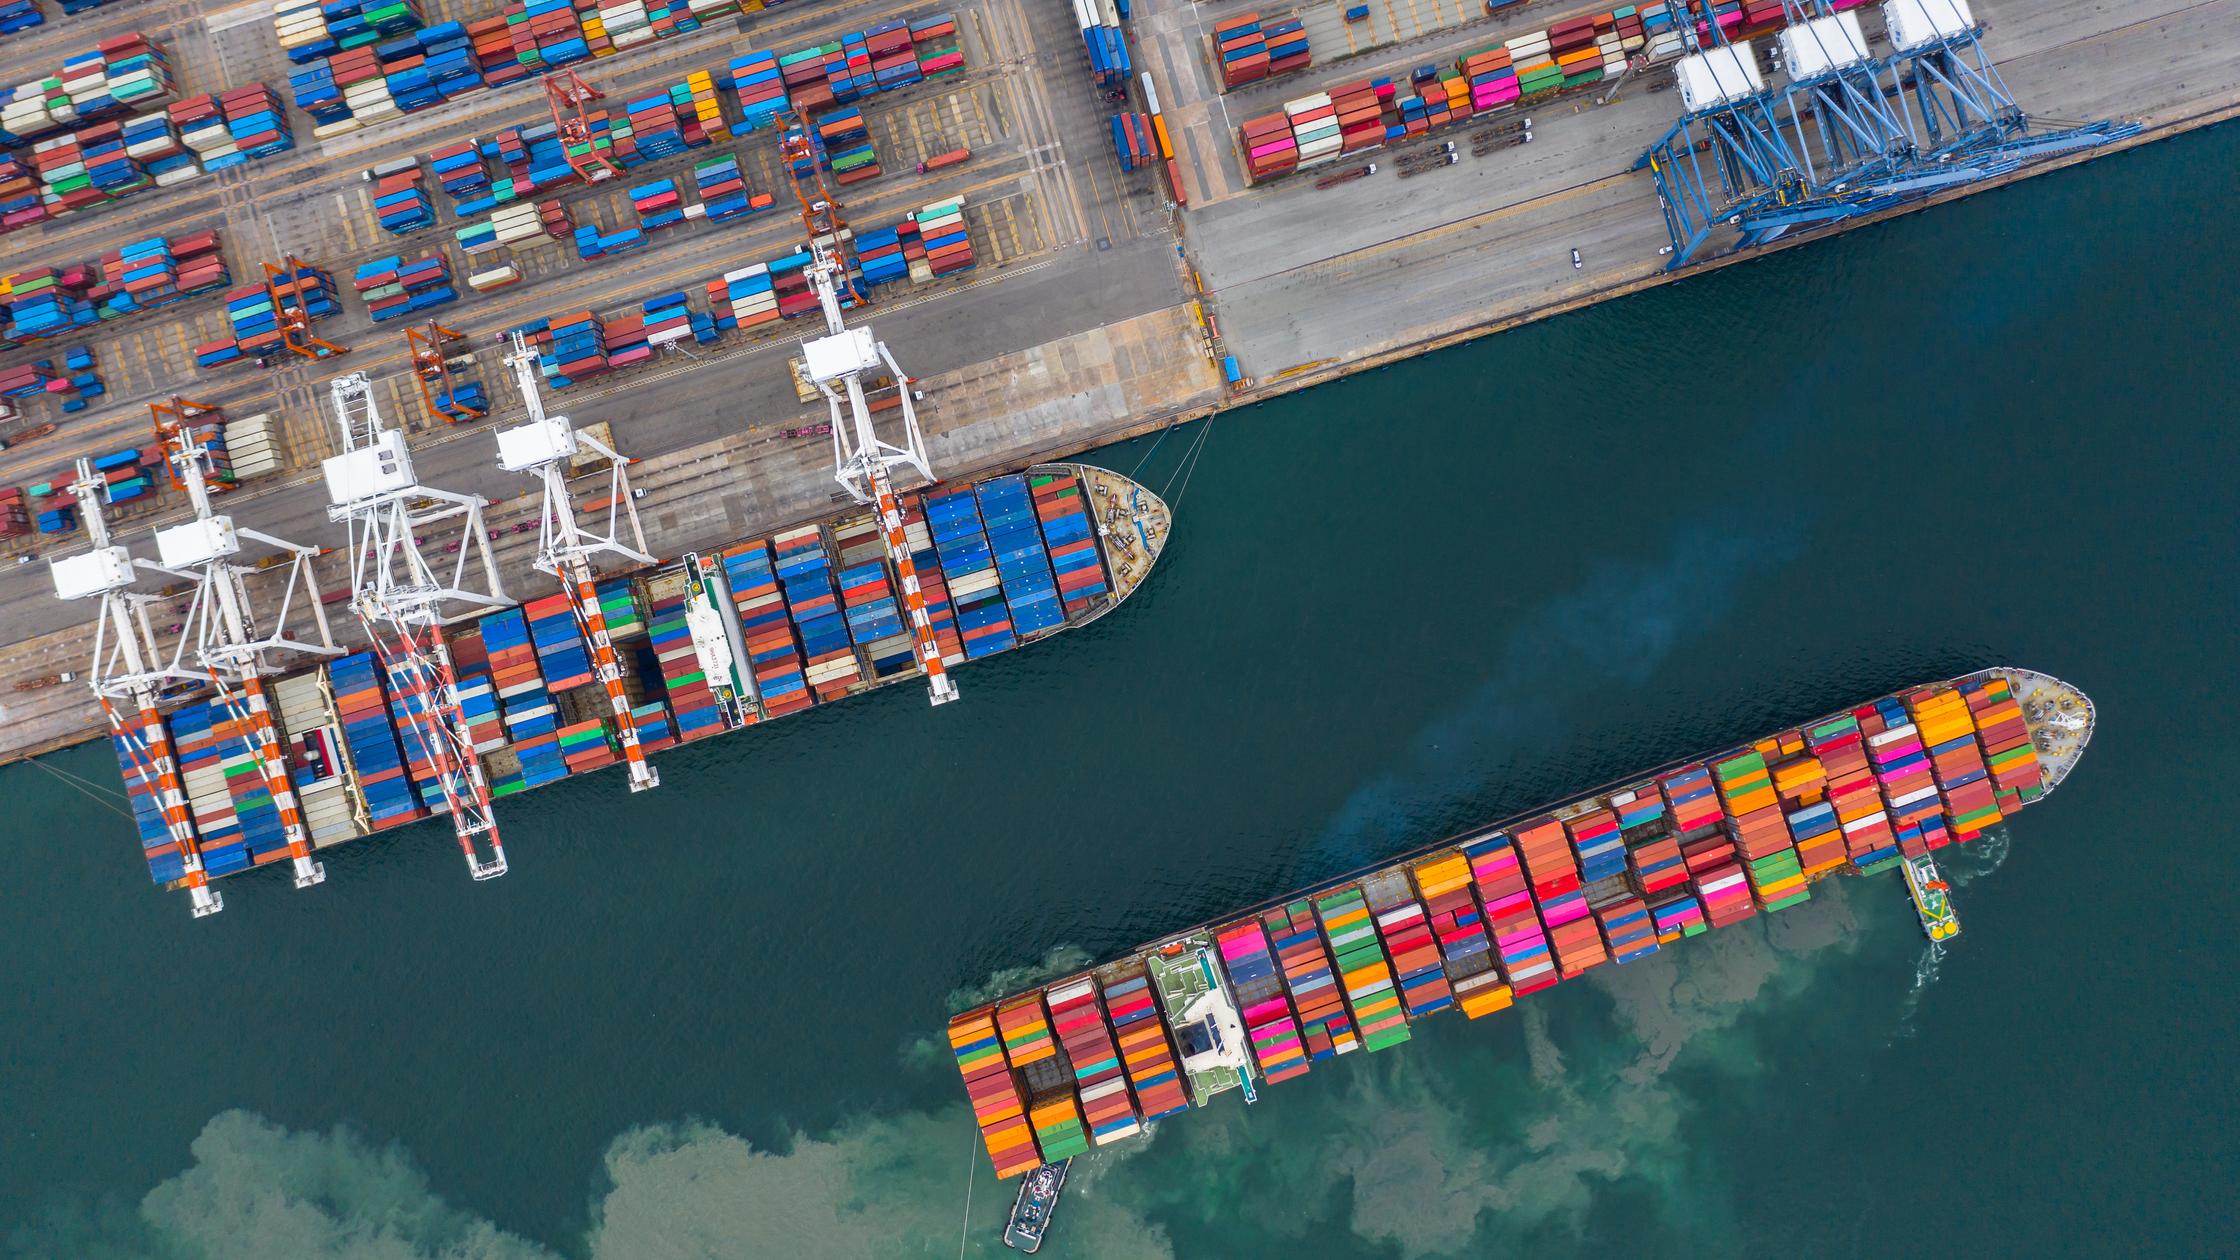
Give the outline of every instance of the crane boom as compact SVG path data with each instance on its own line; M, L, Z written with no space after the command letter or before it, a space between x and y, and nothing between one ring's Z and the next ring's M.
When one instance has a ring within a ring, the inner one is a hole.
M175 397L151 406L157 436L166 448L174 482L186 492L196 518L188 523L155 531L159 554L166 567L198 573L198 585L188 612L199 661L278 810L296 887L307 888L324 881L324 867L312 858L312 844L297 801L261 680L265 653L278 647L330 656L336 654L317 585L308 563L317 549L295 545L245 527L213 511L210 498L213 457L197 426L224 419L220 408ZM249 570L235 561L243 539L268 543L290 556L291 564L279 609L262 633L243 578ZM287 632L288 612L300 580L316 627L316 640L297 639Z
M568 417L547 414L542 403L536 358L524 337L515 331L507 360L527 410L529 423L498 433L501 466L538 477L544 490L537 568L559 579L581 633L589 647L595 673L606 693L634 792L658 786L659 775L646 756L622 672L597 593L593 556L609 553L633 564L650 564L627 473L628 460L591 434L577 432ZM607 514L604 534L584 529L566 483L569 462L586 450L608 461L609 487L603 506ZM621 535L624 521L630 534L627 543Z
M137 560L111 538L102 509L103 480L95 475L89 460L79 459L71 488L93 546L89 552L52 561L50 571L57 596L66 600L101 599L88 680L126 762L161 812L165 830L181 861L178 884L188 890L193 917L204 918L223 910L223 900L210 884L171 739L159 709L160 688L167 682L195 679L182 665L183 639L167 663L161 658L146 610L158 597L133 590L143 566L181 578L190 576ZM116 699L128 700L135 710L129 724L111 702Z
M868 327L849 329L844 318L841 294L858 297L841 255L845 223L826 188L806 128L799 128L780 139L783 155L793 170L809 172L795 182L812 256L806 273L824 316L827 335L803 342L805 371L829 404L837 464L836 479L859 504L876 505L886 554L900 587L917 661L928 682L930 702L938 706L960 695L948 672L907 540L905 519L891 473L897 464L912 467L928 482L934 480L925 457L909 379ZM862 377L883 364L894 378L904 422L900 445L880 439ZM814 182L814 198L802 185Z
M408 734L432 768L472 878L483 881L508 870L485 777L459 699L443 627L479 613L511 606L498 579L481 511L485 500L419 485L403 433L387 428L362 372L330 380L330 394L342 435L343 452L322 463L331 502L330 518L348 521L352 552L353 609L367 633L404 709ZM440 572L421 550L421 532L457 528L450 572ZM470 555L482 562L479 582L467 571Z

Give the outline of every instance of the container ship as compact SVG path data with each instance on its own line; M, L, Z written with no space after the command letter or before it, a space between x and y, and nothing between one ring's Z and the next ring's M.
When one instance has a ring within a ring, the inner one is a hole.
M1687 937L1802 904L1825 876L1902 871L1926 933L1941 942L1959 931L1948 890L1935 871L1935 851L1971 840L2052 791L2071 771L2091 738L2096 712L2084 693L2049 675L2002 666L1893 693L1712 756L1672 764L1233 916L1165 937L1118 960L955 1016L947 1033L995 1171L1007 1179L1123 1139L1235 1089L1246 1097L1342 1055L1404 1044L1416 1021L1453 1009L1474 1020L1603 965L1628 965Z
M874 509L866 508L597 583L596 594L619 657L643 748L652 753L923 676ZM1059 462L969 484L941 484L904 497L907 541L945 663L952 669L1095 621L1138 590L1163 550L1171 520L1167 504L1133 479L1090 465ZM606 690L595 678L589 646L565 595L558 593L455 625L446 634L461 710L494 799L615 764L622 759ZM341 844L448 812L443 785L408 709L413 692L367 650L267 682L296 808L315 848ZM246 715L222 700L196 699L164 715L199 856L212 879L286 861L290 854L275 793L260 773ZM169 828L141 733L112 732L148 870L156 884L175 887L184 876L180 844Z

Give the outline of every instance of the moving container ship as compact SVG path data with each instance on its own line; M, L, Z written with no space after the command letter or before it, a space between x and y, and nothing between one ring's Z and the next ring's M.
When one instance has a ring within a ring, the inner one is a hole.
M1813 881L1830 875L1901 870L1928 936L1942 942L1959 930L1933 851L1975 837L2053 790L2071 771L2091 737L2096 712L2081 691L2045 674L2002 666L1897 692L1716 755L1668 766L1226 919L1167 936L1121 959L954 1017L948 1032L995 1169L1007 1178L1086 1150L1059 1082L1074 1081L1095 1144L1120 1140L1235 1088L1254 1101L1258 1088L1300 1076L1343 1054L1407 1042L1413 1022L1451 1008L1474 1020L1602 965L1627 965L1689 936L1808 901ZM1055 1040L1032 1031L1051 1019L1063 1030Z
M596 588L645 750L661 750L921 676L872 508L847 513L635 574L605 577ZM906 537L943 656L950 668L1095 621L1138 590L1162 552L1171 521L1167 504L1128 476L1069 462L965 484L940 484L905 496ZM458 699L494 799L617 763L621 759L608 698L565 597L555 594L459 623L445 632ZM369 650L270 680L289 779L315 847L328 847L448 812L442 781L411 715L420 701ZM243 728L226 704L197 698L165 716L198 846L211 878L282 861L289 856L272 791L258 770ZM1141 1096L1164 1100L1155 1082L1139 1081L1120 1115L1109 1099L1123 1062L1100 1072L1075 1024L1061 1020L1064 1080L1040 1079L1021 1097L1043 1150L1132 1131ZM180 846L167 827L143 737L136 731L111 735L153 881L175 887L184 873ZM1139 1054L1110 988L1089 995L1098 1029L1113 1025L1127 1072L1159 1070Z

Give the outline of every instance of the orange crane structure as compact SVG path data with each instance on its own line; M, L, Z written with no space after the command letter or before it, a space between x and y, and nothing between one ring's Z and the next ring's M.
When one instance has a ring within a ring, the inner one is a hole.
M567 161L571 169L588 184L596 184L620 174L622 170L596 143L588 106L605 99L605 93L568 68L547 75L543 81L551 114Z
M844 258L846 224L838 203L825 186L815 147L805 126L780 134L781 153L794 172L795 191L813 259L805 271L825 317L826 335L802 341L803 363L807 377L826 399L831 415L837 480L857 503L876 506L887 557L896 578L919 665L928 681L931 703L940 705L961 694L947 669L907 539L906 524L891 472L904 465L933 481L913 403L910 379L868 327L849 328L842 314L844 293L850 306L863 301ZM881 438L863 380L883 365L895 380L902 421L901 433Z
M431 319L426 325L407 328L405 334L413 373L428 414L439 417L452 424L459 424L486 417L489 411L486 399L461 396L461 387L452 378L449 346L466 341L463 334L450 329Z
M284 346L292 353L311 359L327 359L348 353L348 347L324 340L311 331L311 318L301 299L300 290L303 273L310 268L291 253L285 257L283 266L267 262L262 264Z

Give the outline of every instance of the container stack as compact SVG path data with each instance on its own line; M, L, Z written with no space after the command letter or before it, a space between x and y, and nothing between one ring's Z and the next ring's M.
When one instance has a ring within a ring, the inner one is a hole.
M1110 593L1079 479L1070 473L1038 472L1028 477L1037 517L1047 543L1060 597L1067 617L1084 614Z
M536 646L532 640L524 611L515 607L484 617L480 623L512 750L520 762L522 787L531 788L566 777L569 771L559 746L559 712L538 669Z
M1284 103L1283 116L1289 123L1296 144L1297 166L1307 166L1338 157L1346 143L1336 101L1331 92L1318 92Z
M431 816L451 811L439 758L440 746L432 740L422 723L433 713L436 702L430 682L417 668L400 662L401 668L384 668L384 679L390 699L390 717L396 729L411 789Z
M1866 738L1869 758L1891 820L1898 847L1904 856L1920 856L1945 842L1941 805L1927 752L1900 702L1886 699L1853 712Z
M1361 1048L1338 988L1336 975L1311 908L1303 899L1264 912L1261 917L1282 968L1284 982L1298 1017L1305 1050L1310 1061L1328 1058Z
M1241 145L1244 150L1248 177L1255 183L1289 173L1300 166L1301 156L1296 130L1297 123L1307 118L1304 111L1298 117L1282 112L1245 121L1240 130ZM1328 153L1317 156L1325 158L1336 152L1336 131L1333 125L1328 130ZM1317 119L1317 133L1323 130Z
M1626 867L1626 854L1617 816L1607 808L1591 808L1565 819L1565 828L1580 869L1581 880L1586 885L1594 885L1621 875Z
M458 702L472 749L486 767L491 795L495 798L521 791L524 787L515 768L519 762L498 756L510 749L485 643L479 629L455 636L448 641Z
M1215 62L1223 90L1227 91L1269 77L1271 58L1268 44L1257 11L1216 22L1212 36Z
M375 185L372 204L379 225L386 231L400 236L432 226L435 222L434 206L423 187L425 176L416 159L404 159L404 169L381 175Z
M379 43L384 39L410 33L424 25L418 0L389 0L385 4L355 0L281 0L273 14L277 42L292 62L302 64L337 52Z
M143 846L143 852L152 881L160 886L184 877L184 862L177 843L171 835L153 784L153 768L125 735L112 731L109 740L119 765L135 827Z
M661 179L630 188L627 193L639 218L639 225L643 230L652 231L684 222L684 213L675 179Z
M1619 964L1629 963L1656 952L1659 947L1655 926L1647 906L1639 897L1626 893L1607 900L1596 907L1594 916L1606 947L1613 961Z
M1032 1172L1041 1162L1017 1085L1008 1064L992 1006L955 1017L949 1024L948 1037L985 1143L999 1178Z
M775 565L803 652L806 679L820 701L830 701L851 693L864 682L858 659L848 639L847 626L833 582L832 567L820 527L809 525L774 535Z
M316 672L283 676L272 683L272 701L285 737L285 754L292 788L296 795L304 827L314 847L322 848L356 837L352 806L346 785L340 733L321 693Z
M1379 945L1365 898L1359 886L1349 885L1314 899L1314 906L1331 949L1349 1007L1365 1048L1374 1051L1400 1044L1411 1036L1389 965Z
M1513 838L1547 931L1556 966L1567 980L1608 959L1589 916L1578 867L1566 840L1561 822L1543 816L1516 829Z
M606 321L608 359L611 369L620 370L639 365L651 359L655 352L647 337L643 312L631 311L619 314Z
M1662 894L1649 908L1657 942L1661 945L1675 942L1686 937L1700 934L1708 929L1701 902L1691 893L1684 890Z
M918 72L923 79L954 77L962 73L965 60L958 42L956 22L952 14L942 13L910 21L909 30Z
M137 449L128 448L95 458L92 469L105 480L104 499L111 504L130 502L153 494L165 473L164 455L160 446Z
M1247 919L1217 930L1216 941L1259 1073L1270 1084L1307 1073L1310 1065L1263 927L1258 920Z
M1088 59L1092 80L1098 88L1109 90L1124 86L1132 78L1132 64L1118 14L1111 0L1072 0Z
M944 663L952 667L965 661L964 648L957 626L955 613L921 494L913 493L903 498L906 543L910 550L929 621Z
M707 285L711 309L719 329L748 328L776 322L780 317L777 299L767 265L760 263L726 273L722 278Z
M723 714L701 667L687 617L687 596L681 593L654 601L650 613L651 644L661 671L669 710L673 717L677 741L688 742L726 730Z
M1124 172L1132 172L1142 166L1160 164L1161 158L1150 118L1143 113L1122 113L1111 116L1110 129L1114 149Z
M560 727L556 734L559 751L570 774L580 774L614 764L619 758L604 719L592 718Z
M1074 1072L1078 1091L1092 1139L1099 1146L1139 1133L1142 1128L1101 1000L1090 977L1084 974L1052 985L1046 991L1053 1027Z
M1017 642L986 533L982 527L977 503L969 487L928 495L925 500L926 515L950 597L954 604L959 632L967 659L976 659L1015 647Z
M861 283L868 288L909 278L910 265L899 231L891 227L871 230L857 234L853 252Z
M883 173L860 110L852 106L825 114L816 122L816 141L825 167L833 172L836 182L843 186L862 182Z
M10 35L43 25L46 19L45 11L38 0L6 0L0 3L0 36Z
M1452 1005L1452 992L1442 968L1437 944L1420 901L1414 895L1404 869L1393 866L1365 878L1362 888L1396 979L1405 1012L1411 1021Z
M772 195L752 193L746 188L737 157L728 154L696 163L693 169L694 185L708 221L714 223L733 221L772 207L775 203Z
M1947 686L1909 692L1903 699L1928 750L1943 804L1946 829L1954 840L1969 841L2002 818L1977 740L1975 727L1965 697Z
M777 55L768 51L758 51L735 58L729 63L723 82L736 94L742 120L731 129L733 137L741 137L771 125L791 108L785 89L785 83Z
M1471 890L1470 862L1458 851L1451 850L1413 864L1409 870L1426 911L1456 1003L1470 1019L1510 1007L1514 995L1495 965L1495 957L1484 914Z
M1850 864L1861 871L1878 869L1898 856L1894 835L1868 762L1858 718L1847 714L1809 728L1805 733L1808 747L1821 763L1827 780L1826 799L1833 810Z
M376 658L372 653L359 653L334 660L328 667L328 677L348 754L365 804L370 828L377 831L409 823L427 815L413 794L383 688Z
M175 711L166 719L180 782L192 817L204 868L213 877L246 870L255 863L242 818L238 816L227 787L226 748L234 724L229 717L215 713L208 702L194 702Z
M1659 784L1678 832L1686 868L1712 926L1721 926L1756 913L1735 854L1735 844L1727 829L1711 771L1697 764L1660 776Z
M522 607L521 614L527 621L539 671L548 691L561 692L593 682L590 660L578 628L572 604L564 594L555 594L530 601Z
M1483 907L1503 971L1516 998L1558 983L1560 977L1515 849L1509 837L1498 833L1468 843L1460 850L1469 864L1477 898Z
M1653 781L1631 787L1608 797L1610 806L1617 814L1626 851L1627 864L1633 875L1635 884L1644 894L1652 896L1684 884L1688 875L1679 840L1663 797Z
M1044 1161L1052 1162L1087 1152L1088 1145L1071 1087L1072 1071L1059 1054L1040 991L1034 991L1006 1001L997 1008L997 1025L1006 1058L1028 1087L1028 1117Z
M1150 984L1147 971L1139 960L1100 969L1097 974L1122 1061L1144 1122L1150 1123L1187 1111L1189 1104L1172 1050L1170 1037Z
M33 532L32 521L23 491L19 486L0 487L0 538L11 538L25 536Z
M812 706L817 698L808 685L785 596L766 544L758 541L736 545L723 552L724 571L741 624L756 689L765 715L774 718Z
M375 322L416 314L457 300L447 259L439 251L408 262L397 255L360 266L353 277L353 286Z
M487 193L491 187L491 177L480 150L472 139L438 147L429 153L429 164L441 189L456 202L466 203ZM462 206L461 213L467 212Z
M1978 739L1994 786L1995 800L2008 813L2043 796L2042 771L2022 712L2007 681L2002 677L1965 683L1962 688L1977 729Z
M39 183L35 169L16 155L0 152L0 235L50 218L50 210L41 197Z
M178 238L153 237L131 243L103 255L98 265L103 281L85 290L85 295L103 321L164 305L223 286L230 279L216 229L208 229Z
M1744 865L1759 908L1770 912L1809 898L1764 753L1755 749L1714 762L1712 767L1729 820L1728 829Z
M1014 474L982 481L976 488L980 514L997 566L999 580L1009 609L1013 631L1022 641L1062 627L1065 613L1023 475Z
M564 388L579 381L602 375L610 370L604 322L593 312L587 310L545 321L546 327L527 330L540 347L539 366L541 375L553 388Z
M850 638L870 662L875 680L883 680L910 672L915 666L915 644L887 576L882 532L876 518L864 514L836 524L833 537L840 556L839 584Z

